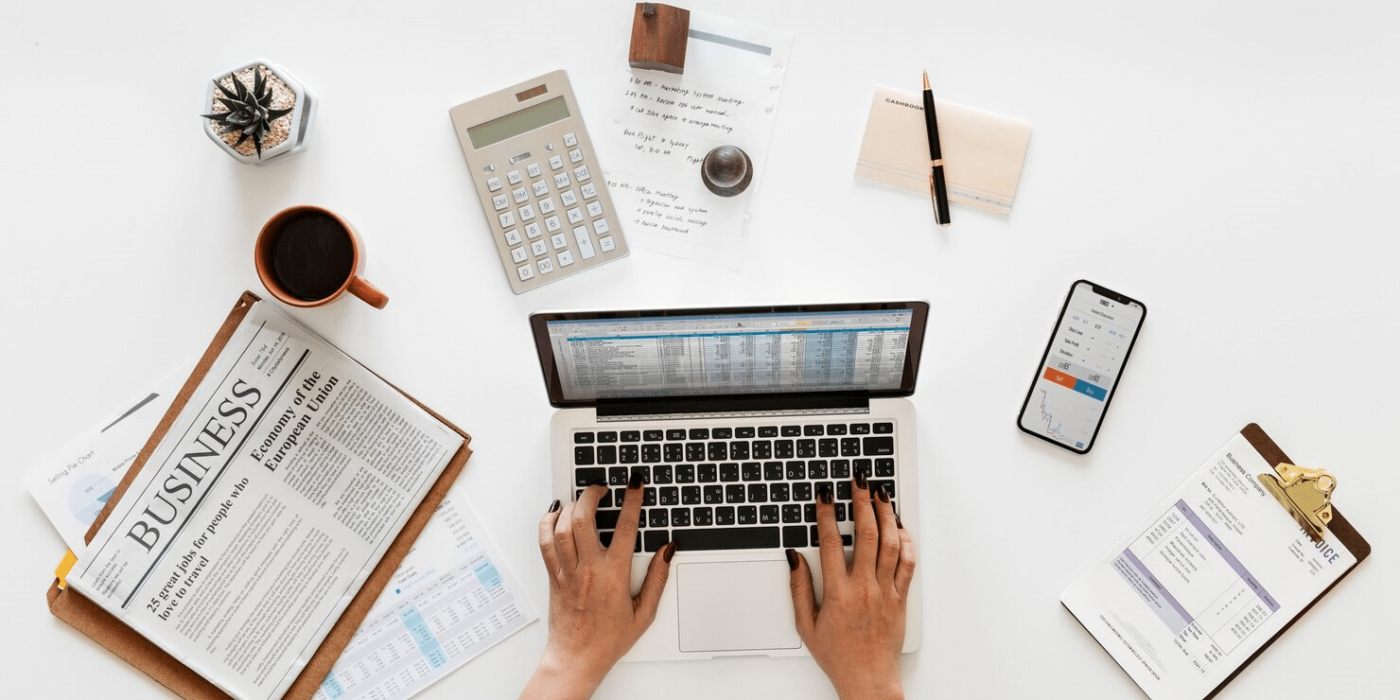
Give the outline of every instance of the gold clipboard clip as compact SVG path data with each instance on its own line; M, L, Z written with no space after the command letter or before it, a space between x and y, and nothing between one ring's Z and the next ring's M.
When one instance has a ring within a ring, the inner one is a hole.
M1267 473L1258 475L1258 480L1285 508L1290 514L1315 541L1321 541L1333 514L1329 498L1336 487L1336 478L1328 471L1297 466L1289 463L1280 463L1275 468L1277 475Z

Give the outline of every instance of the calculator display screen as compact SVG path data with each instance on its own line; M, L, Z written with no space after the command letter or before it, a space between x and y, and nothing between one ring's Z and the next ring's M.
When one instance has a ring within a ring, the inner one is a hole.
M469 128L467 132L474 148L479 150L508 139L565 119L571 115L563 95L541 103Z

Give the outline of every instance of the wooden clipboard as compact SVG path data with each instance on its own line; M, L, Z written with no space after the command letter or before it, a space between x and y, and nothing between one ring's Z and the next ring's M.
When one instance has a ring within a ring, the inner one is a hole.
M463 437L465 442L455 454L295 681L283 696L283 700L308 700L313 696L414 543L470 457L471 436L407 394L403 395ZM142 671L173 692L189 700L232 700L230 696L118 619L74 590L62 587L56 578L46 596L52 613ZM243 292L171 406L84 538L90 543L171 426L248 312L262 300L251 292Z
M1356 562L1314 598L1251 655L1243 661L1218 685L1201 700L1210 700L1309 610L1347 576L1371 553L1371 546L1333 505L1331 521L1327 527L1356 559ZM1252 423L1243 428L1240 432L1271 467L1277 468L1280 463L1295 464L1263 430L1258 424Z

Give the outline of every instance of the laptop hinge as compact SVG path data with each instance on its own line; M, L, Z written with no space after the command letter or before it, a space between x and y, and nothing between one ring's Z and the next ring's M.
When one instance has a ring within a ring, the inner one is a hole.
M604 422L643 420L669 420L693 418L716 418L848 414L865 414L869 412L869 397L751 397L739 399L704 399L618 402L600 403L597 407L597 421Z

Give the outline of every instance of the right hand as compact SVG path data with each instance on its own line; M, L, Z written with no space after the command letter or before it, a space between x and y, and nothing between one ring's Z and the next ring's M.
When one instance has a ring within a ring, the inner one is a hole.
M868 481L859 473L851 491L855 524L853 561L847 565L834 512L833 495L829 487L821 490L816 504L824 594L819 604L815 598L811 572L806 558L794 550L788 550L797 631L820 668L827 674L842 700L886 700L903 697L898 664L905 632L906 605L915 565L915 545L882 491L872 504Z

